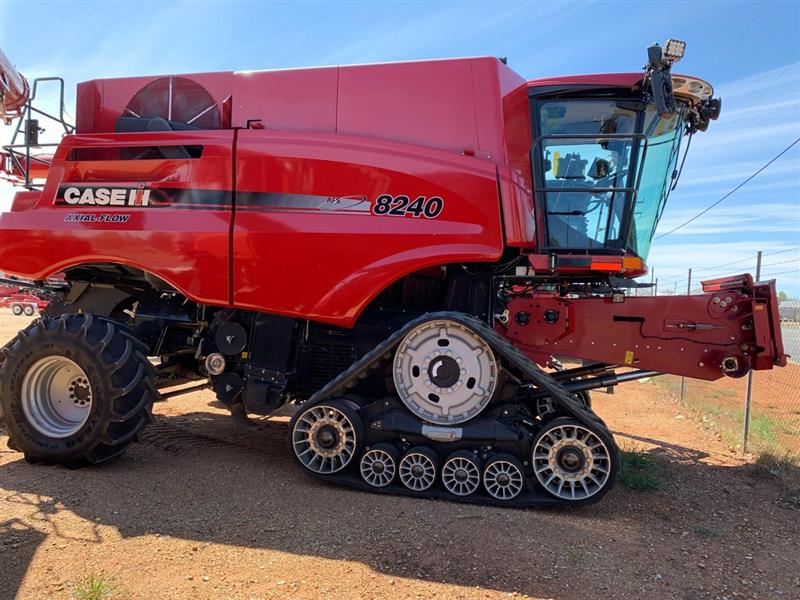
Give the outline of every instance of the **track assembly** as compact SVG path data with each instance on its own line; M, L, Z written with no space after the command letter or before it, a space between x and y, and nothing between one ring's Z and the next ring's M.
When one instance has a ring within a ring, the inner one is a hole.
M303 404L290 423L290 439L295 457L307 473L358 489L456 501L518 507L554 505L580 505L598 500L612 487L619 464L616 446L608 429L582 398L574 395L482 322L461 313L433 313L406 324ZM371 398L353 393L363 381L390 370L397 396ZM537 399L518 398L501 387L503 381L512 381L517 388L547 394L548 412L537 415ZM336 431L323 433L323 427L329 425ZM425 394L436 394L437 401Z

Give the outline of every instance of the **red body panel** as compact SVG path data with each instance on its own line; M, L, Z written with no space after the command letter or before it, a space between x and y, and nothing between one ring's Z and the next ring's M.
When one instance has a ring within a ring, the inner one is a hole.
M239 133L237 149L237 196L234 235L234 303L238 306L309 318L349 326L368 302L384 288L409 272L450 262L497 260L503 251L503 243L495 171L487 162L446 152L352 136L310 134L289 136L285 134L253 130ZM370 200L386 193L442 197L445 203L439 218L371 214L369 200L352 203L347 197L362 196ZM295 189L317 198L302 208L292 201L281 207L248 205L248 192L276 192Z
M3 242L0 246L0 261L5 272L30 279L44 279L70 267L88 263L118 263L143 269L157 275L194 300L214 304L227 304L229 297L229 272L228 255L231 212L225 207L189 212L183 208L103 207L91 206L53 206L59 187L74 184L93 186L147 183L154 188L204 187L208 189L231 190L233 131L202 131L198 132L136 133L65 137L56 153L46 186L29 210L16 210L0 215ZM204 146L203 158L183 160L67 160L74 149L96 149L112 147L139 147L160 144L167 145L187 142ZM126 222L82 222L65 220L70 215L129 215ZM28 192L18 196L26 205L32 198Z

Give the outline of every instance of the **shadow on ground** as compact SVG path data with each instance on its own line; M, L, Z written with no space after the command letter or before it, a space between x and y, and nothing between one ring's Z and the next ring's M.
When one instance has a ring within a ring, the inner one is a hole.
M193 541L272 550L327 559L355 561L387 575L542 596L595 597L614 594L657 597L675 596L677 588L663 588L663 580L679 581L682 597L701 597L706 575L685 567L701 559L726 573L744 552L761 552L760 540L789 535L784 557L771 562L776 574L792 570L791 541L798 514L775 505L776 486L747 467L722 467L702 463L703 452L646 438L640 440L656 444L665 483L658 492L638 493L618 488L598 505L574 510L514 510L369 494L337 488L306 477L293 465L285 445L286 424L273 424L264 432L241 432L222 414L198 412L176 416L158 416L137 445L113 465L76 471L24 463L21 457L0 467L1 501L12 507L16 518L0 523L0 554L13 553L14 560L1 559L0 590L17 590L38 545L46 535L63 536L53 518L60 511L71 511L88 522L79 539L89 544L101 544L96 525L114 526L125 539L154 533ZM720 534L711 536L692 533L697 526ZM732 522L751 524L728 533Z

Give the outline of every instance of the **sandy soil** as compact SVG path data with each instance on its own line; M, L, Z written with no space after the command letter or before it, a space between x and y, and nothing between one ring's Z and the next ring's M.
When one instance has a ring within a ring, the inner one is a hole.
M70 598L73 584L92 570L115 582L121 597L193 599L210 598L505 598L512 596L543 598L800 598L800 520L797 513L776 501L780 491L774 481L759 476L713 435L691 422L667 393L651 384L634 383L620 387L615 395L593 394L596 410L610 423L621 444L649 449L658 459L663 485L657 492L634 492L619 486L598 505L577 510L512 510L374 495L335 488L308 479L293 466L285 448L285 424L277 422L261 434L240 431L208 392L194 393L157 406L155 422L121 460L107 467L79 470L31 465L0 440L0 598ZM0 312L0 342L24 325L26 320Z

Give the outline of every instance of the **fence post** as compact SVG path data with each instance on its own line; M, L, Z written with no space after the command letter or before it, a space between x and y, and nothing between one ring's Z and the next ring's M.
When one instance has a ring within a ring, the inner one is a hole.
M743 435L743 453L747 453L748 449L749 426L751 410L752 374L752 368L748 373L747 378L744 414ZM757 282L760 278L760 276L762 257L762 251L758 251L757 255L756 274L755 278Z
M685 377L681 375L680 390L680 400L683 404L685 389ZM687 295L691 295L692 270L693 269L689 268L688 273L687 291Z

